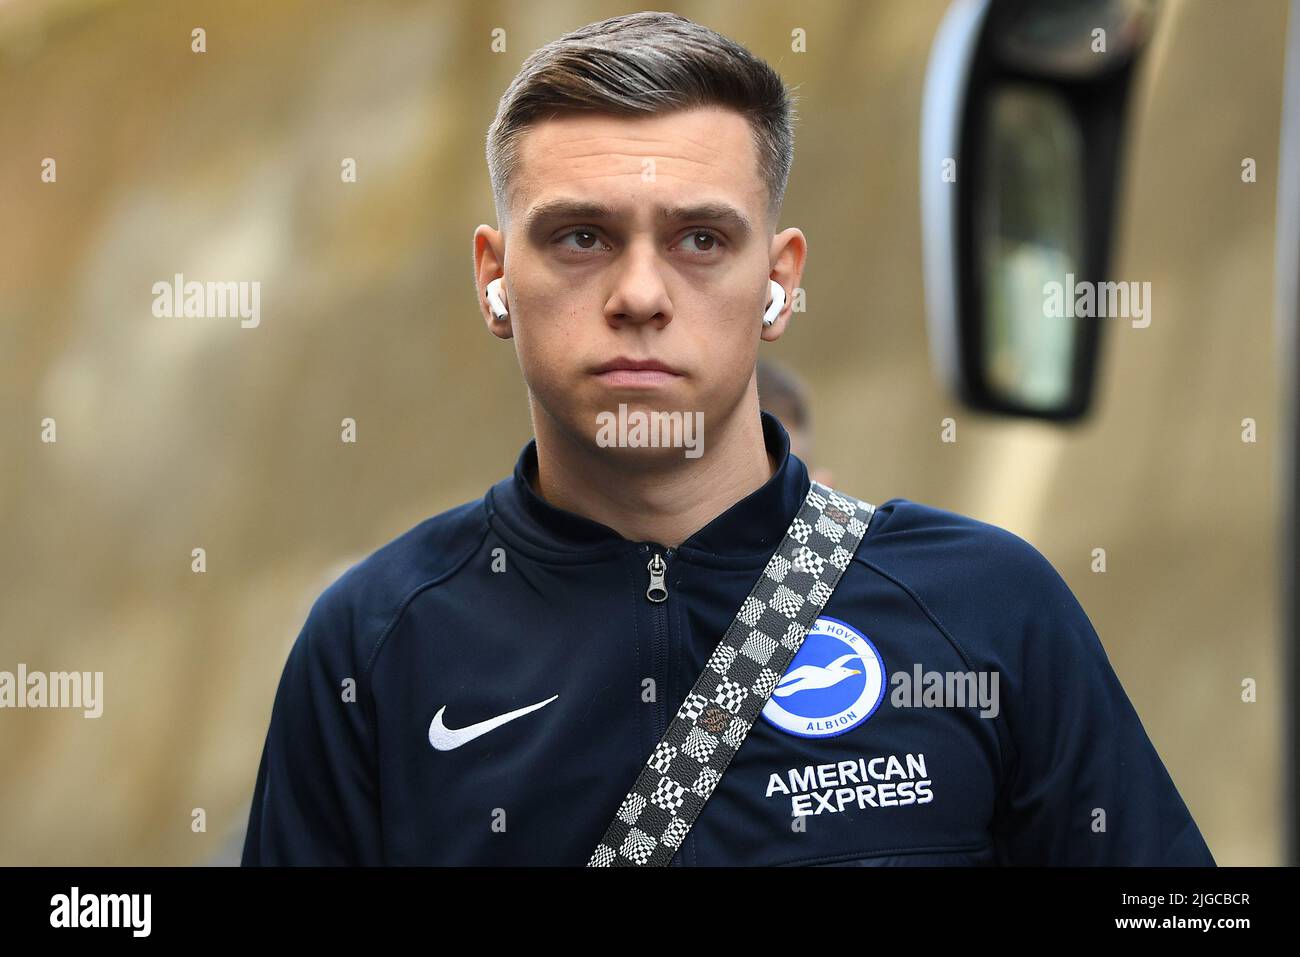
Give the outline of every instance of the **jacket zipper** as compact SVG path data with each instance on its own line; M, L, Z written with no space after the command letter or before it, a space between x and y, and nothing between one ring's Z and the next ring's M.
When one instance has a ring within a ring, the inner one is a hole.
M665 579L667 564L663 556L656 552L647 566L650 577L650 582L646 595L651 602L660 603L666 601L668 595L668 591ZM671 550L667 553L671 555Z
M656 682L661 682L656 689L657 702L665 703L662 716L660 708L655 708L656 722L655 741L659 740L665 732L668 718L666 713L667 687L668 603L669 593L666 577L668 569L668 561L673 557L673 550L658 551L653 545L646 545L647 550L652 551L652 556L647 565L649 580L645 595L651 606L653 629L652 653L653 669Z
M656 688L657 701L663 702L662 716L659 708L655 708L656 722L655 741L660 740L665 732L668 719L667 709L668 691L667 656L668 634L668 607L669 591L667 581L668 563L672 559L674 550L670 548L661 553L654 545L646 545L647 550L652 550L652 556L647 565L649 580L645 598L652 604L653 634L653 657L655 680L659 681L662 675L662 684ZM669 864L680 866L684 863L680 850Z

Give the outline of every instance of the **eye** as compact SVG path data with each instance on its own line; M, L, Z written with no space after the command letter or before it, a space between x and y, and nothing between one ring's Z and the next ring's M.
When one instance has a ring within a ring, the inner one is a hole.
M694 243L694 248L688 247L688 251L696 252L701 254L714 252L720 249L725 245L717 234L709 230L697 229L685 235L683 242Z
M582 252L595 250L602 246L609 248L600 239L594 230L586 228L578 228L569 231L558 238L557 242L563 247L570 250ZM566 242L572 237L576 237L576 245Z

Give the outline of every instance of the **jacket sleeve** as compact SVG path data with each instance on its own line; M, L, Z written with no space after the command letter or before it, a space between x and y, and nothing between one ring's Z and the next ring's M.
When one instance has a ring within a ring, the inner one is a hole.
M365 865L382 863L376 755L367 687L358 672L347 614L330 611L330 589L316 602L290 652L279 683L257 776L241 864L245 866L272 865Z
M1215 866L1214 859L1107 658L1098 635L1070 589L1044 556L1018 538L1024 550L1015 589L1019 595L1007 604L1017 610L1009 625L1013 633L1002 694L1006 721L999 731L1004 747L1003 779L994 829L999 863L1015 865L1108 865Z

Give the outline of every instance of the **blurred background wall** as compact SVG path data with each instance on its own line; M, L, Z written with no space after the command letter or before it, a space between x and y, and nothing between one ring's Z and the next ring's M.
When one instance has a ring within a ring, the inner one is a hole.
M0 710L0 864L174 864L235 861L278 675L312 599L345 567L429 515L477 496L508 471L531 429L512 347L486 334L473 298L471 230L494 219L482 145L499 96L530 51L576 26L641 7L615 2L0 1L0 528L0 669L104 671L104 716L91 721L72 711ZM783 220L808 236L807 309L764 355L791 365L812 387L819 464L845 489L872 502L903 496L1003 525L1037 545L1077 593L1164 761L1221 865L1281 862L1281 697L1275 548L1278 388L1272 345L1272 253L1285 2L1166 2L1134 107L1113 277L1153 282L1151 327L1108 329L1097 415L1076 429L979 417L940 392L931 373L924 330L917 185L919 111L928 48L945 6L943 0L813 0L799 4L731 1L667 6L736 38L799 86L802 119ZM261 322L155 318L151 285L174 275L262 282ZM1242 418L1258 420L1259 442L1241 442ZM357 420L357 444L340 442L342 418ZM945 416L957 418L958 442L939 441ZM1242 158L1258 160L1258 182L1241 182ZM1241 702L1242 679L1258 680L1258 703ZM190 52L193 28L206 29L207 53ZM357 183L340 182L343 158L356 159ZM191 572L191 549L206 549L207 572ZM39 441L44 418L57 421L57 443ZM41 182L43 158L57 160L57 183ZM1096 547L1107 549L1108 572L1089 570ZM807 53L791 52L794 28L807 31ZM506 52L491 52L492 29L506 30Z

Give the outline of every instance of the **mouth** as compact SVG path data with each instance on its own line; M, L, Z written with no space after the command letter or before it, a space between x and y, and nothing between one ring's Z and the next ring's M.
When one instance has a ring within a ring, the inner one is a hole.
M614 387L653 387L667 384L682 378L683 374L667 364L655 359L634 359L626 357L619 357L594 367L591 371L594 376L606 385Z

